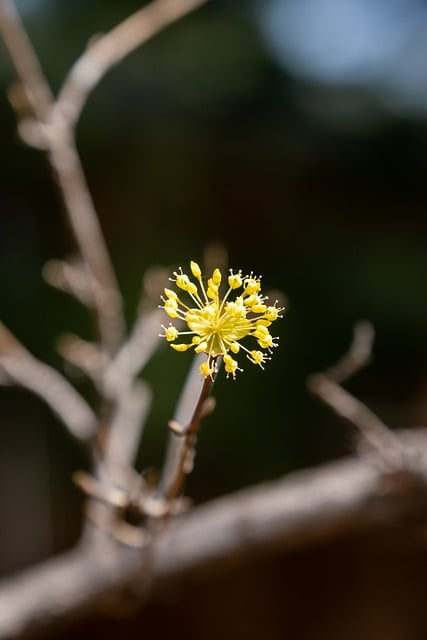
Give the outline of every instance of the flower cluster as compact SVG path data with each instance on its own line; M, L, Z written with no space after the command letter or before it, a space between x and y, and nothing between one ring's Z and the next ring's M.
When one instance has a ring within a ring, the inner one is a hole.
M183 352L191 348L197 353L205 353L208 357L200 366L200 371L205 377L212 376L215 371L216 358L222 355L227 375L235 376L237 371L242 371L233 356L243 350L250 362L263 368L264 363L271 358L267 354L272 352L272 348L278 346L268 329L272 322L281 317L281 313L284 309L277 306L277 300L273 305L267 306L267 297L262 295L260 279L252 274L243 277L241 270L234 274L231 269L228 278L228 290L222 298L219 291L222 279L222 275L219 269L215 269L205 285L199 265L191 261L191 272L198 284L196 284L180 269L179 273L175 272L172 281L189 296L189 304L184 303L175 291L165 288L162 307L170 318L184 320L189 331L179 331L171 322L168 327L161 325L165 333L159 334L166 339L176 351ZM240 341L247 336L253 336L261 349L248 350ZM181 336L193 336L190 342L174 342ZM229 299L231 294L241 289L240 294L233 300Z

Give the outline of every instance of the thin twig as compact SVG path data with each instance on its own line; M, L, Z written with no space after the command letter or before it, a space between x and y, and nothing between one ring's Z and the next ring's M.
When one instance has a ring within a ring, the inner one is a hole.
M199 366L200 358L196 357L184 385L177 407L174 418L169 425L171 430L166 458L157 493L160 499L172 500L180 496L182 492L186 477L192 471L198 432L203 419L215 406L207 401L214 382L215 375L205 378L200 391L200 375Z
M87 266L87 277L91 285L102 347L109 354L113 356L117 351L121 342L124 330L124 322L122 312L122 302L115 275L82 167L76 148L74 138L71 134L61 137L53 136L48 154L57 179L66 208L71 226L82 256Z
M0 0L0 29L13 64L23 86L27 91L35 120L32 125L26 120L21 123L20 131L28 143L45 148L59 185L69 219L80 251L87 268L87 274L92 287L102 348L112 356L118 349L123 334L124 324L121 299L115 275L81 165L74 139L74 129L89 93L112 66L116 64L137 47L171 23L205 2L207 0L157 0L136 12L92 44L75 63L65 80L56 103L53 99L35 53L12 1Z
M6 328L1 322L0 324L0 372L13 382L31 391L43 399L58 416L74 437L81 440L89 440L94 437L97 426L97 421L96 417L87 403L75 390L61 374L54 369L33 357Z
M73 296L84 305L90 308L94 306L93 293L93 287L95 283L89 283L87 271L81 262L75 261L50 260L42 267L42 275L47 283L56 288Z
M55 106L54 121L57 118L61 124L65 121L69 127L75 125L90 93L109 70L135 49L169 25L206 2L208 0L156 0L140 9L123 21L108 33L96 39L75 63L67 76L61 89Z
M348 352L333 366L325 372L311 375L307 382L308 388L339 415L345 418L358 428L365 440L385 464L387 468L393 471L401 470L405 462L405 450L399 438L363 403L343 388L340 384L353 375L370 361L371 357L374 332L372 326L366 322L355 324L353 341Z
M20 81L26 90L35 120L34 126L39 129L53 170L64 201L65 207L78 247L86 266L89 283L97 282L100 286L93 286L93 298L95 302L99 330L103 348L107 353L114 354L121 339L124 324L121 312L121 299L113 269L75 145L73 133L70 128L53 126L51 118L53 111L54 102L37 57L18 14L11 0L0 0L0 29L11 60Z
M105 393L109 397L117 397L121 394L121 390L129 384L135 376L139 374L158 348L160 343L159 332L159 328L164 317L164 312L158 308L140 313L129 337L124 343L115 357L109 364L104 374L103 384Z
M372 358L372 351L375 334L374 328L372 324L366 321L360 321L355 324L353 331L353 339L349 349L335 364L326 371L328 378L340 384L347 380L354 375L361 369L368 365Z
M22 26L19 15L12 0L0 0L0 31L18 76L21 80L26 96L37 119L41 122L46 121L49 116L53 100L52 92L44 76L37 58L25 30Z

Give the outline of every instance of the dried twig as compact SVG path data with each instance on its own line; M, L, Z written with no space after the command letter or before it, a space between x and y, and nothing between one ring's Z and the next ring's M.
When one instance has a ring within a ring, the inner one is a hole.
M134 463L139 444L142 436L144 426L151 404L151 393L147 385L141 381L137 381L126 391L118 404L115 412L112 416L111 421L107 444L105 448L105 457L110 467L113 466L120 467L132 465Z
M43 267L42 274L46 282L52 286L72 295L84 305L90 308L94 307L93 288L97 284L93 282L91 284L88 279L88 275L84 265L80 262L74 261L49 260Z
M130 53L161 30L206 2L206 0L155 0L130 16L108 33L96 39L75 63L69 73L59 93L52 120L58 120L61 124L65 121L68 126L73 126L77 121L90 93L108 71Z
M27 143L46 150L58 183L79 250L86 266L88 279L92 292L103 350L112 355L118 350L123 332L124 323L121 310L121 299L115 275L81 165L74 141L74 128L89 93L111 67L116 64L137 47L169 24L203 3L206 0L157 0L135 13L102 37L98 38L76 62L66 79L56 101L54 99L12 0L0 0L0 29L8 52L24 90L31 113L20 122L20 133Z
M56 101L41 68L38 59L12 0L0 0L0 31L20 84L15 86L9 97L18 117L18 128L22 138L29 144L46 151L64 202L66 213L73 231L80 256L77 266L55 261L45 267L47 281L76 295L79 300L94 310L99 330L99 347L94 345L90 355L100 351L94 369L87 365L86 372L96 379L104 405L102 411L104 424L106 416L124 416L126 399L139 395L133 389L133 379L146 360L151 356L157 341L151 340L151 331L146 327L147 315L140 318L129 341L123 345L124 323L121 298L115 275L74 141L74 130L85 102L90 92L111 67L160 30L198 6L206 0L156 0L138 11L91 44L70 70ZM88 349L81 350L73 356L84 369L88 363ZM49 399L58 413L64 393ZM62 409L69 424L68 405ZM142 403L137 402L141 416L143 412ZM149 321L154 323L155 315L149 315ZM70 355L67 345L63 345L66 354ZM1 377L8 382L11 375ZM120 417L116 424L124 424ZM89 358L91 366L95 360Z
M33 357L6 328L1 322L0 324L0 371L9 380L31 391L43 399L52 409L75 437L82 440L90 440L95 434L97 427L97 419L86 401L82 398L59 372Z
M249 562L275 551L290 550L333 540L342 535L386 527L391 523L418 520L419 524L425 523L427 496L426 490L416 491L412 485L388 484L381 470L364 458L351 458L316 469L297 472L274 483L261 485L218 499L196 509L176 520L144 549L125 546L98 530L90 531L76 549L43 565L0 583L0 640L20 637L23 632L33 633L54 626L59 619L62 623L94 609L101 598L113 592L117 595L120 588L140 599L176 581L182 594L185 589L185 577L208 579L210 574L226 571L230 563ZM401 433L410 446L412 439L420 454L419 465L416 470L421 483L427 481L427 436L426 431L417 430Z
M312 375L307 380L308 388L339 415L347 419L359 429L363 437L387 468L394 471L401 470L405 462L405 450L399 439L367 406L344 389L340 384L353 375L370 361L374 334L372 326L366 322L361 322L354 327L354 338L349 350L336 364L325 372Z
M17 75L21 80L23 89L29 106L38 120L42 123L49 115L53 99L52 93L42 71L38 60L33 51L31 43L21 22L13 0L0 0L0 30L5 44L15 68Z
M36 55L26 33L12 0L0 0L0 30L10 57L28 100L32 113L21 122L20 132L26 142L45 149L47 153L64 201L66 212L80 252L86 267L89 284L97 282L100 286L93 286L92 291L102 345L107 353L115 353L123 331L123 323L120 297L115 276L74 142L73 131L69 128L59 127L53 124L51 119L54 103L50 89L41 69Z
M108 366L104 374L103 385L104 383L104 391L108 397L116 397L120 396L122 389L128 386L130 381L141 371L151 358L157 349L160 343L159 334L159 328L164 317L164 311L157 309L141 312L128 339L122 346L117 354Z

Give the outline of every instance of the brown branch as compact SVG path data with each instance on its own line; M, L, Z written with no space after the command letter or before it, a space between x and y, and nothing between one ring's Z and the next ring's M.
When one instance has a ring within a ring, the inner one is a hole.
M13 0L0 0L0 31L18 76L21 80L27 100L37 118L41 122L45 121L50 113L53 97L49 86L44 76L37 58L34 53L31 43L21 22Z
M420 451L417 466L408 471L414 474L412 483L410 475L385 476L379 468L365 459L353 458L333 463L318 469L296 472L279 481L244 490L208 503L171 522L169 527L142 549L126 547L100 531L94 530L72 551L41 566L5 580L0 585L0 640L16 638L26 631L30 634L94 609L102 597L112 593L119 595L121 587L141 598L175 581L184 589L186 576L209 576L211 572L225 572L230 563L247 562L264 555L331 541L341 536L413 520L426 521L427 494L425 484L427 477L427 432L423 430L402 432L405 442Z
M73 296L85 306L92 308L94 304L93 295L93 288L96 284L88 282L88 275L84 265L80 262L76 261L49 260L42 268L42 275L47 283L56 288Z
M132 392L132 380L153 350L154 340L148 348L141 331L147 329L143 322L138 322L129 342L123 345L124 322L121 297L116 278L75 144L74 130L82 108L90 92L105 73L135 48L172 22L202 4L206 0L156 0L126 19L109 33L97 39L77 61L66 78L57 100L53 97L34 50L12 0L0 0L0 32L20 83L11 94L11 102L17 114L19 131L23 139L30 144L46 151L64 202L66 213L73 231L81 259L78 268L58 262L48 265L45 271L48 280L71 291L84 303L94 309L97 322L102 358L98 359L103 369L101 373L104 404L102 410L103 420L112 414L122 416L125 408L121 405ZM43 389L42 396L58 411L55 398ZM126 373L124 382L117 384L118 375ZM113 407L110 395L118 405ZM141 416L144 410L139 402ZM117 361L111 362L118 353Z
M55 116L61 123L65 121L68 126L73 126L77 121L90 93L109 70L135 49L169 25L206 2L206 0L155 0L148 5L135 12L108 33L96 39L75 63L71 69L59 93L55 108Z
M61 192L67 215L86 268L89 282L96 282L100 285L93 287L93 298L95 302L99 331L103 347L107 353L115 353L119 344L123 330L123 319L121 313L121 300L114 272L74 142L73 132L70 128L53 125L51 118L53 112L54 102L39 64L37 56L26 34L25 29L11 0L0 0L0 30L16 73L29 98L28 102L32 108L34 120L32 127L25 126L19 130L24 137L26 131L38 133L37 146L44 146ZM26 141L32 145L32 139L26 137ZM23 124L27 125L27 120L23 119Z
M103 383L106 395L112 398L119 396L123 388L128 386L131 381L138 375L151 358L158 348L160 343L159 332L161 323L164 318L164 312L159 309L151 309L151 310L140 313L129 337L123 344L115 357L110 363L104 373Z
M59 372L33 357L6 328L1 322L0 325L0 372L6 378L5 382L12 382L31 391L43 399L58 416L74 437L81 440L89 440L95 435L98 420L86 402Z
M148 416L148 412L151 406L151 393L149 387L141 381L137 381L125 391L112 416L108 439L105 449L105 459L109 469L114 468L118 470L110 475L114 478L121 475L121 471L125 466L128 470L134 463L139 444L142 437L144 425Z
M27 96L33 115L33 122L26 113L19 126L20 134L29 144L46 150L65 204L66 211L79 249L86 266L88 279L91 284L102 347L111 356L119 349L124 329L121 298L115 275L75 144L74 129L88 95L108 70L141 44L171 23L202 4L206 0L157 0L133 14L105 35L97 39L77 61L67 77L56 101L52 96L34 50L11 0L0 0L0 30L13 65Z
M349 350L336 364L325 372L311 375L307 382L308 388L339 415L346 419L358 428L364 439L382 461L388 469L398 470L405 466L408 453L397 436L363 403L343 388L340 384L353 375L370 361L374 334L372 326L366 322L357 323L354 329L354 338Z
M372 358L372 351L375 334L373 325L366 321L360 321L354 326L353 335L353 340L347 353L343 356L331 367L326 372L329 379L333 380L337 383L342 383L354 375L361 369L368 365Z
M199 369L201 359L205 359L204 355L200 357L195 357L179 399L174 418L169 424L171 431L165 461L160 480L157 494L160 499L173 500L181 494L187 475L192 472L198 431L204 417L213 409L214 405L208 402L208 397L213 385L214 377L205 377L200 390L200 383L201 375Z
M92 287L92 292L102 346L108 354L113 355L117 352L123 335L124 327L121 297L115 275L82 167L75 145L74 137L70 134L62 136L52 136L50 147L48 153L51 164L56 174L56 178L65 204L71 226L82 256L87 267L87 277L90 282L96 282Z

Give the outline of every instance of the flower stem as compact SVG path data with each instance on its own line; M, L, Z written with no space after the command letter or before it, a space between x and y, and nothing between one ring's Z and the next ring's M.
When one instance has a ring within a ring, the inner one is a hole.
M179 497L182 493L187 475L193 470L193 465L198 433L203 419L209 411L207 401L214 382L216 373L205 378L202 385L201 391L190 419L187 426L183 428L181 434L171 433L170 438L169 449L165 467L159 487L159 492L164 499L168 500L172 500ZM211 359L210 365L215 369L216 357Z

